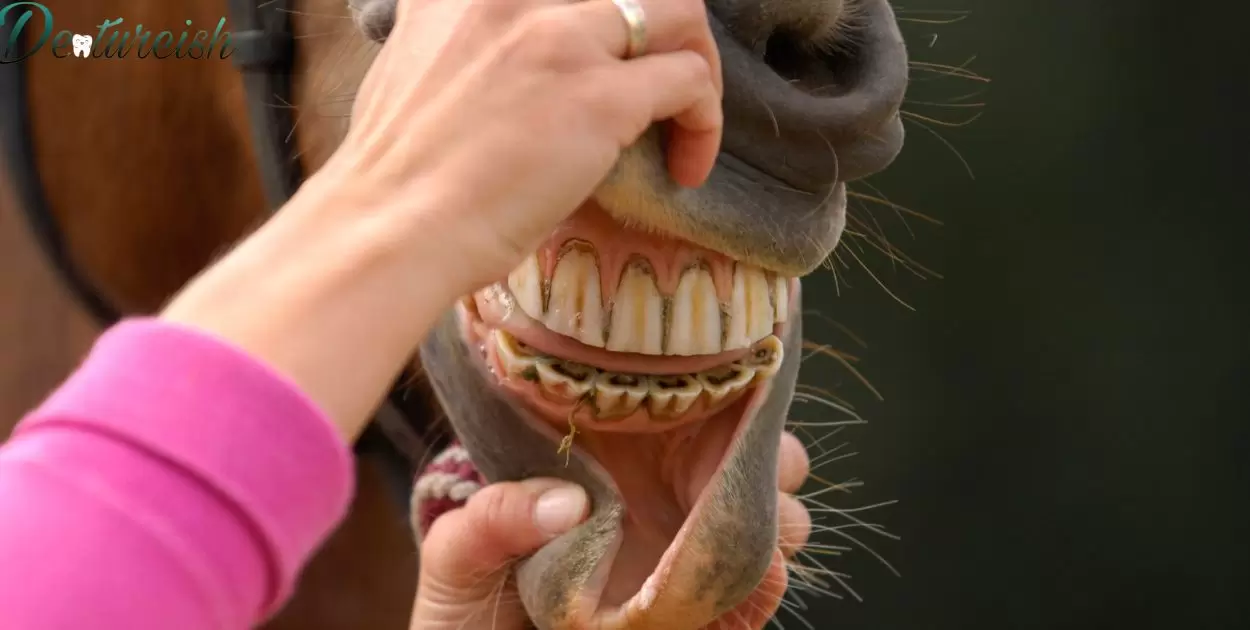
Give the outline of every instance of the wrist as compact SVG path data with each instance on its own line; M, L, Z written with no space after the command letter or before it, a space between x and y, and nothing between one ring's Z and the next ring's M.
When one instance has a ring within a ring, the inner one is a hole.
M439 267L443 252L435 231L413 223L427 213L397 212L382 195L365 194L342 178L317 175L277 215L232 252L189 284L169 305L161 317L204 329L227 339L296 382L329 415L349 442L358 436L401 368L412 358L419 343L442 312L451 305L459 292L451 277Z
M458 266L446 264L457 257L456 239L447 232L436 209L446 205L432 191L414 183L401 189L351 181L353 176L324 173L325 178L305 185L282 212L288 215L291 239L324 241L327 259L332 254L341 258L341 265L325 261L324 267L339 269L324 277L341 276L340 281L354 286L368 279L389 283L396 308L433 312L435 317L464 292Z

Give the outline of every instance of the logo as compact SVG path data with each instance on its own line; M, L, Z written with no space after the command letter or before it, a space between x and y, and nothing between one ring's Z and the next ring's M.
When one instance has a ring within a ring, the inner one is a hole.
M73 53L75 57L86 57L90 56L93 37L89 35L74 34L72 38L73 44Z
M0 3L0 64L20 62L46 49L56 58L76 58L119 59L128 57L166 59L228 59L233 52L230 33L225 30L226 17L220 18L212 30L195 27L190 19L185 20L180 30L156 30L141 23L129 24L123 18L107 19L94 26L95 33L79 33L69 30L56 31L52 11L40 2L22 2Z

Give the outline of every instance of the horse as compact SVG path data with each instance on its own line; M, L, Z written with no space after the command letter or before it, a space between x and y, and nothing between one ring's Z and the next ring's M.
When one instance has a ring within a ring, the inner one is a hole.
M625 152L592 198L507 280L459 300L425 341L358 448L359 487L349 518L311 562L291 603L265 626L272 629L405 628L416 576L416 541L434 516L422 508L463 498L483 482L543 474L578 481L591 492L593 507L588 521L517 564L514 575L528 614L537 628L620 627L624 628L763 627L786 587L786 566L778 549L777 448L795 388L802 343L800 279L818 269L839 243L847 224L847 184L887 169L904 145L901 106L908 81L908 57L896 16L886 0L706 0L706 9L725 67L725 137L716 168L705 187L683 190L664 170L662 126L653 128ZM6 61L0 68L0 124L5 147L1 186L24 213L44 253L85 309L104 325L125 314L152 313L177 289L260 223L326 161L347 132L353 92L394 24L397 0L47 0L0 3ZM452 483L411 483L422 469L446 476L448 464L462 473Z

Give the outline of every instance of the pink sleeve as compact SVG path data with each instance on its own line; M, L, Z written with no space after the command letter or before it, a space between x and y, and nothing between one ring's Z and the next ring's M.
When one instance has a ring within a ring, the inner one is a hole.
M152 319L131 319L102 335L83 365L17 428L9 442L0 447L0 629L222 630L252 628L284 604L304 563L346 513L354 482L351 452L320 410L289 381L238 350L208 335Z

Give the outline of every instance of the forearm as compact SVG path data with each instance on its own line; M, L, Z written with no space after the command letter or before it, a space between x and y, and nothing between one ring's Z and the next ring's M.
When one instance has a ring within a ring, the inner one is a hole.
M321 412L289 382L236 349L198 332L152 321L126 322L105 333L82 366L46 401L23 420L0 452L0 605L0 628L177 628L187 630L251 627L284 601L307 557L324 539L347 510L353 482L350 451Z
M352 484L349 443L355 439L398 370L459 290L455 276L440 265L450 253L437 230L402 223L420 220L421 213L387 213L378 200L356 196L324 179L312 180L280 214L186 287L157 320L125 323L107 332L73 376L23 422L0 451L0 515L0 572L0 628L60 627L197 628L250 627L284 601L308 555L338 523L349 503Z
M236 345L296 382L330 417L347 441L355 441L401 368L413 357L416 347L457 294L444 232L420 224L421 212L403 212L385 205L391 202L354 191L339 178L323 174L305 184L295 199L277 216L179 294L160 317L208 331Z

